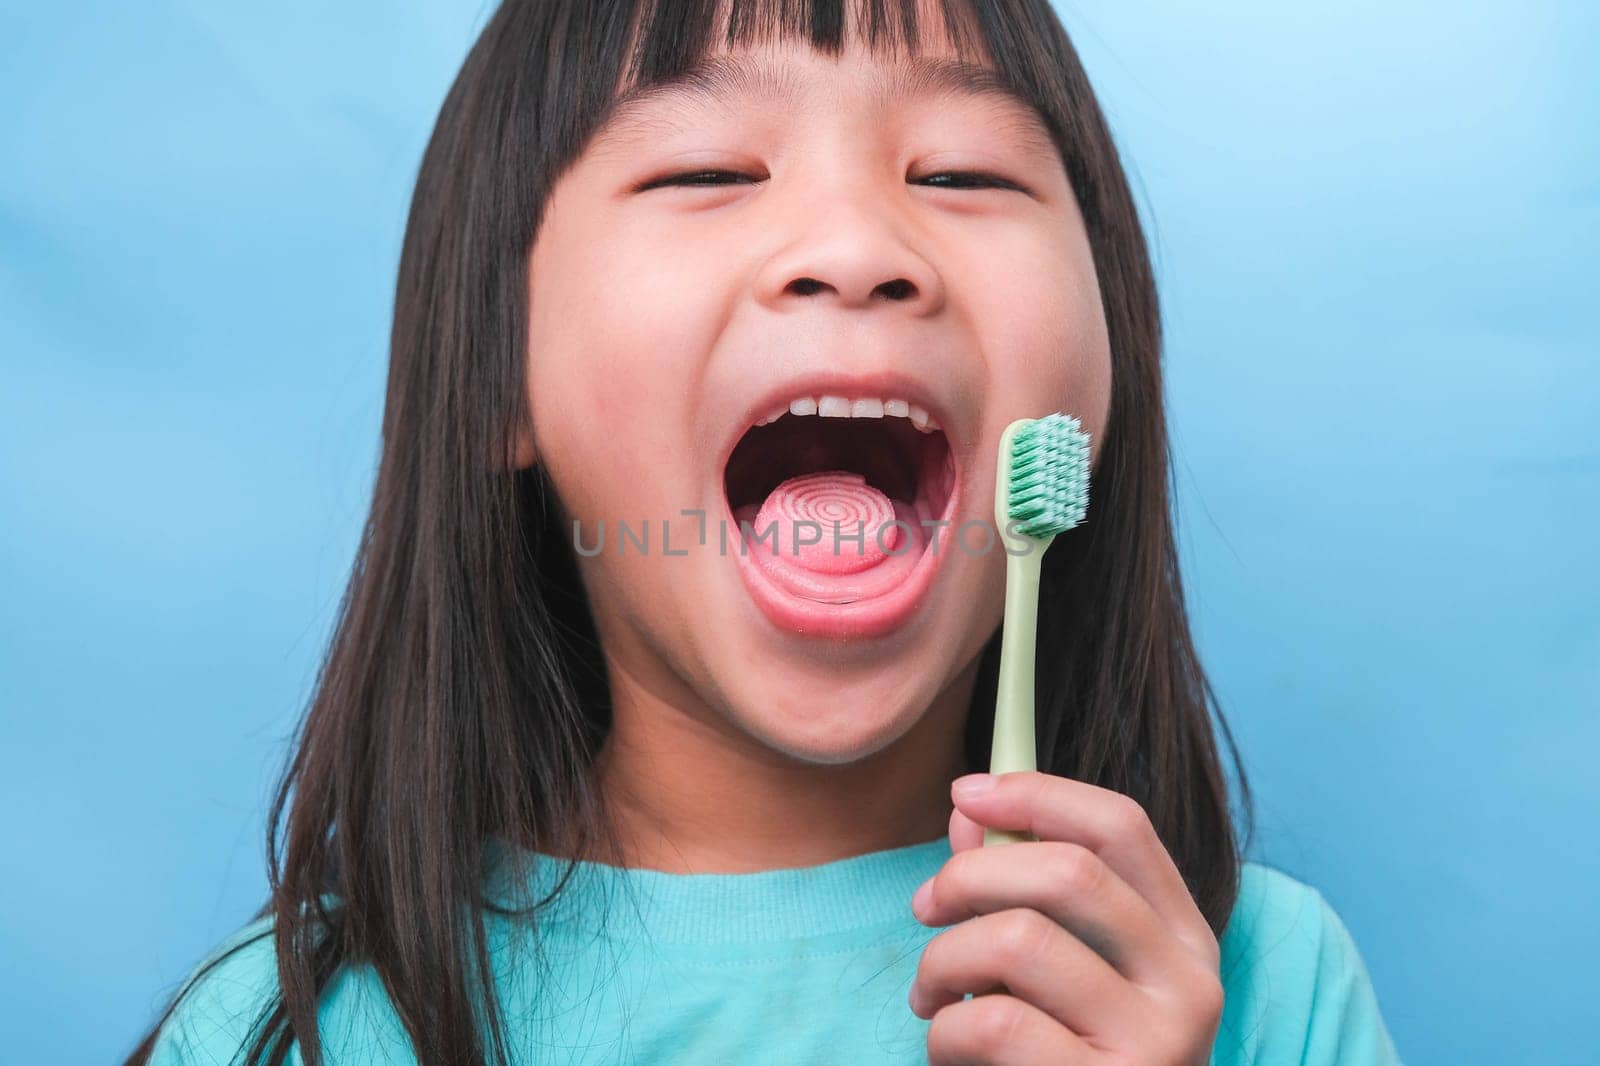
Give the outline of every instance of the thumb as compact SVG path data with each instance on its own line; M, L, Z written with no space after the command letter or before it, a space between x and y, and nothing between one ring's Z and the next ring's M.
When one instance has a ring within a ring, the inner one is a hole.
M949 836L953 854L976 847L982 847L984 836L984 827L969 817L958 808L953 808L949 824Z

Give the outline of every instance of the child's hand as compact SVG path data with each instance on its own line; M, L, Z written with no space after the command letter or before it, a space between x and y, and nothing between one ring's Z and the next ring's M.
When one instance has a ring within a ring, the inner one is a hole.
M999 1065L1086 1063L1152 1066L1204 1066L1209 1060L1223 1008L1218 942L1140 805L1120 793L1058 776L1030 771L999 775L991 792L968 797L953 789L952 858L913 897L913 912L925 926L956 925L928 942L910 993L912 1011L932 1021L928 1036L929 1064L977 1063ZM1030 832L1037 840L983 847L984 827Z

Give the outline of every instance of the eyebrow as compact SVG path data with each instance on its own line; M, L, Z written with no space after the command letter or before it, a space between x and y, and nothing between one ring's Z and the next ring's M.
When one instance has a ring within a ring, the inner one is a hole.
M608 140L659 127L659 122L646 119L647 108L656 102L725 104L740 96L753 97L774 105L798 106L803 89L789 68L772 66L741 55L709 54L680 72L622 92L613 102L599 139ZM1021 113L1005 122L1024 148L1054 157L1058 154L1034 104L991 67L945 58L915 57L893 64L886 76L880 78L868 104L875 106L900 97L965 98L990 101Z

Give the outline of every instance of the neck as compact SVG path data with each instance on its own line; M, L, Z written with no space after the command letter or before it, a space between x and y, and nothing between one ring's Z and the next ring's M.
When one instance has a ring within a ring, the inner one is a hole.
M951 810L949 782L966 771L963 732L977 672L976 659L903 736L866 758L835 765L802 762L765 746L749 735L716 728L677 709L613 695L613 725L594 766L617 847L597 847L581 857L614 865L681 873L734 873L817 865L868 853L932 841L946 834Z

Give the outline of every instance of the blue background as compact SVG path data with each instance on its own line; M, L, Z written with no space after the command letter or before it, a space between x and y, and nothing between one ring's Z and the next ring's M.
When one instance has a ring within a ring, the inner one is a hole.
M1595 247L1600 238L1600 24L1594 4L1235 0L1222 5L1110 1L1060 6L1095 81L1146 213L1164 298L1183 559L1201 649L1260 793L1259 857L1320 887L1356 935L1400 1050L1410 1062L1562 1062L1593 1055L1600 800L1593 763L1600 744L1600 466ZM444 92L488 7L442 2L407 4L7 4L0 27L0 585L0 1045L15 1062L104 1063L125 1052L179 979L264 898L263 823L269 789L309 690L353 553L375 464L394 269L416 163Z

